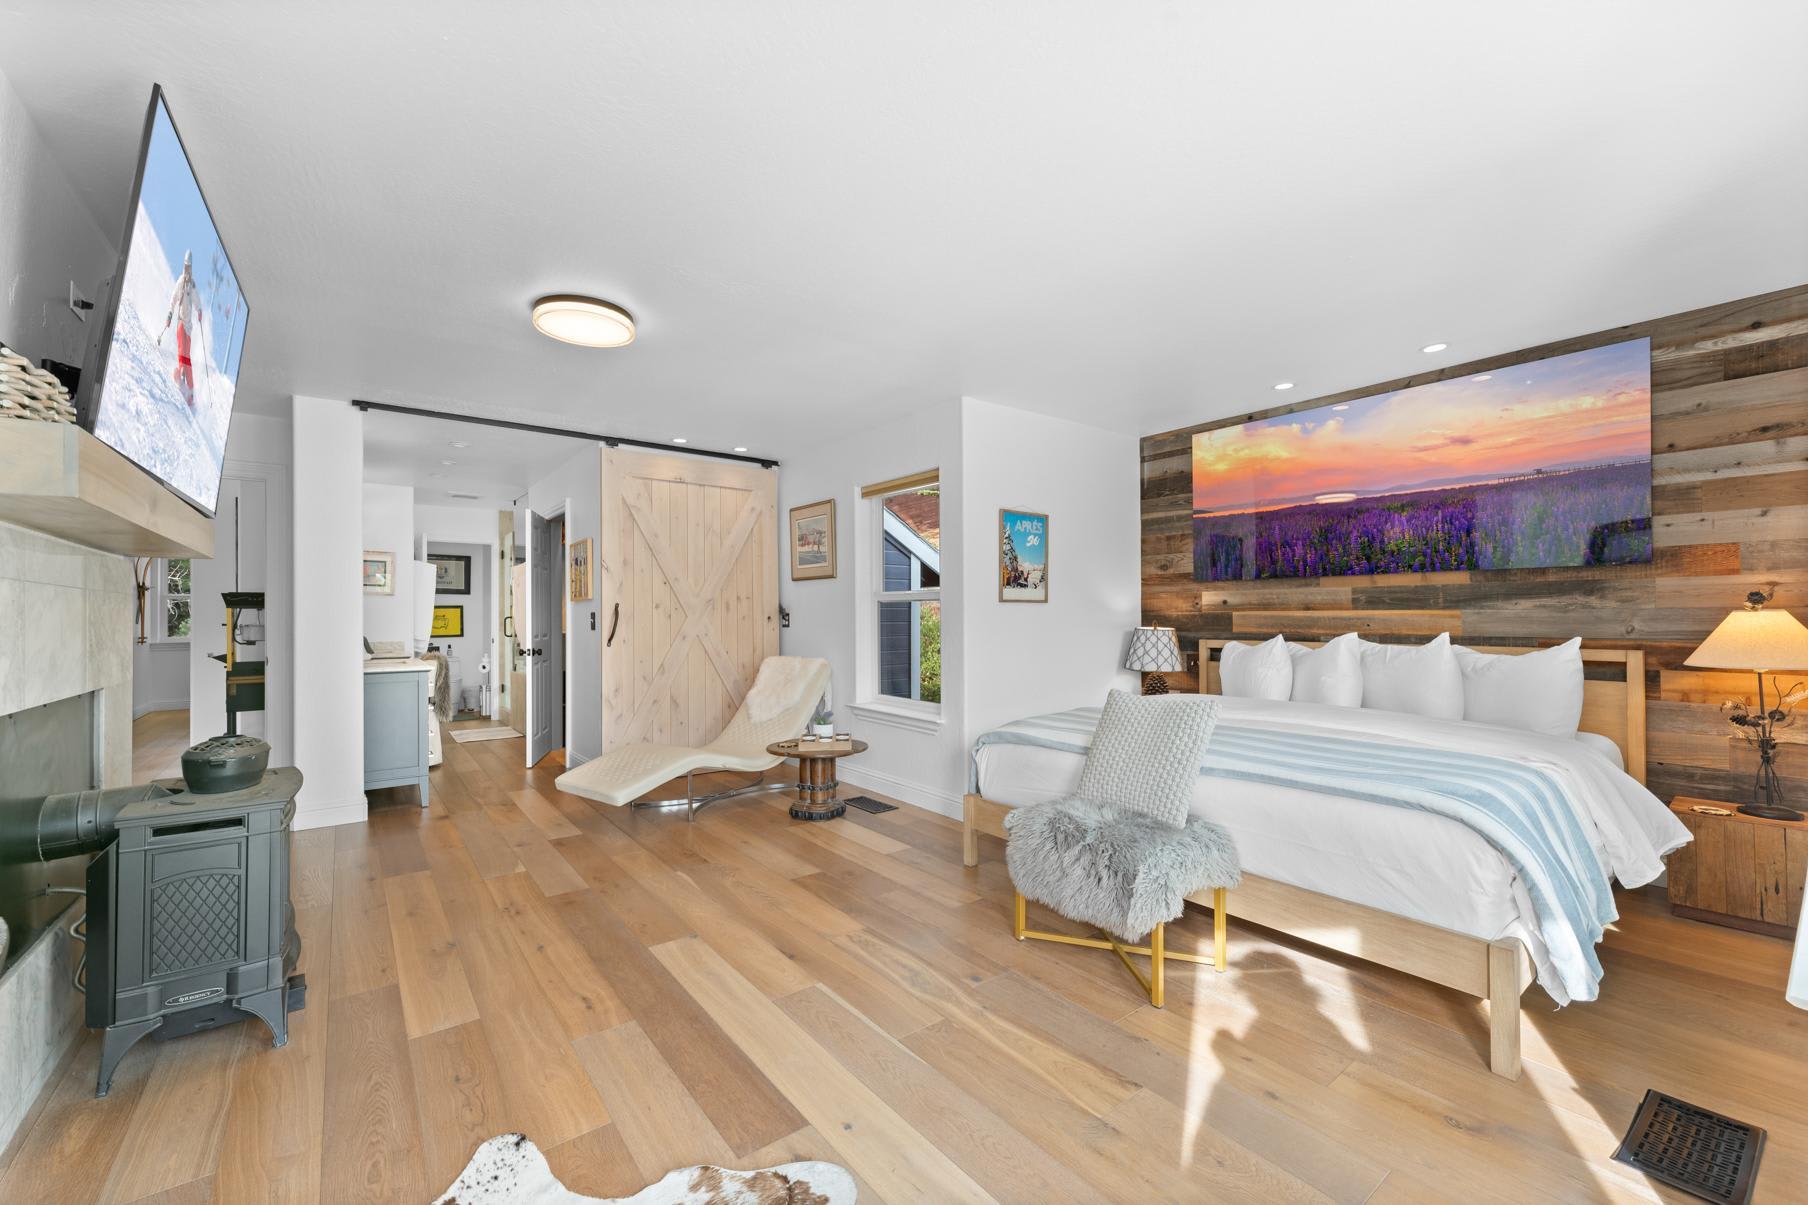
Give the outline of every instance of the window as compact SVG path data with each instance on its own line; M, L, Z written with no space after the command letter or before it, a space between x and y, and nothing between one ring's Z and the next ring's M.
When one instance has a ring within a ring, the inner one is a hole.
M158 584L158 604L153 622L156 639L172 641L188 640L191 630L191 562L188 558L162 560Z
M932 474L911 480L907 486L871 495L878 563L873 568L872 604L876 609L873 631L876 653L873 693L881 702L904 701L938 708L941 700L940 499L939 481Z

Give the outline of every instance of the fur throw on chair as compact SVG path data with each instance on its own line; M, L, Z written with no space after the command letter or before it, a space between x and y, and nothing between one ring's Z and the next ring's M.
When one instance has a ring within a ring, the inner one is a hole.
M1223 828L1192 815L1178 828L1152 816L1112 804L1071 797L1010 811L1003 820L1009 835L1005 853L1010 876L1020 893L1071 919L1093 924L1127 941L1139 940L1160 924L1182 916L1186 895L1211 887L1236 887L1240 882L1240 862L1232 839Z

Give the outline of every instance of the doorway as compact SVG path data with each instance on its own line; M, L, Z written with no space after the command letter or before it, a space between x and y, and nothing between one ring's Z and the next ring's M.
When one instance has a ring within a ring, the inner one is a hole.
M531 510L527 512L528 540L528 630L526 644L528 715L525 765L532 767L550 754L568 748L567 730L569 677L566 590L566 535L565 506L556 513L542 515Z

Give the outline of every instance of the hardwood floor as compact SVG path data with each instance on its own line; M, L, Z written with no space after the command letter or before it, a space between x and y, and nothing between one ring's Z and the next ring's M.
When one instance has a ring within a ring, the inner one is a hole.
M861 1181L861 1201L1683 1201L1608 1158L1646 1087L1656 1087L1771 1129L1757 1199L1797 1201L1808 1178L1808 1017L1782 1001L1787 943L1670 918L1660 894L1625 893L1600 1002L1557 1010L1536 988L1525 997L1525 1078L1509 1083L1487 1072L1484 1006L1466 997L1232 923L1229 972L1171 966L1168 1008L1154 1011L1111 955L1010 939L1010 890L996 841L977 870L962 868L958 824L915 808L809 826L789 820L781 793L716 804L697 819L594 806L554 789L555 764L523 771L521 741L450 742L424 814L411 788L377 794L369 823L296 835L294 891L310 993L282 1051L255 1022L133 1051L107 1100L92 1099L96 1041L83 1042L0 1175L0 1201L425 1202L447 1186L482 1139L514 1129L530 1134L573 1190L606 1196L632 1192L673 1167L704 1160L745 1167L810 1156L845 1164ZM1209 916L1170 927L1177 949L1210 945Z
M136 718L133 725L133 782L142 782L154 778L180 777L180 754L192 743L189 738L189 710L150 711Z

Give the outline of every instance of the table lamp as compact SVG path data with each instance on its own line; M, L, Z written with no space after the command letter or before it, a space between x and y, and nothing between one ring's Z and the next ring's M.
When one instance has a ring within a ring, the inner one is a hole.
M1774 705L1766 699L1764 675L1779 669L1808 669L1808 628L1783 609L1764 610L1771 596L1755 591L1748 594L1744 609L1732 612L1684 662L1688 667L1754 671L1758 680L1757 710L1749 710L1742 701L1733 704L1729 718L1757 746L1760 761L1754 784L1754 803L1738 807L1741 813L1762 818L1785 820L1803 820L1803 813L1782 805L1780 787L1774 765L1777 748L1774 728L1790 720L1790 705L1801 697L1801 686L1793 687L1787 698L1779 687Z
M1169 692L1169 686L1163 674L1181 672L1182 664L1175 629L1170 627L1140 626L1132 630L1125 669L1150 675L1145 681L1143 693L1147 695L1161 695Z

